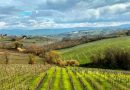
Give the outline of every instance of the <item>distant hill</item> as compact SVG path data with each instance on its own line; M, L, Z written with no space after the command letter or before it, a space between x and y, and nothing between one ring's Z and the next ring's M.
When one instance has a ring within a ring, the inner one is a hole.
M16 29L2 29L0 30L0 34L4 34L15 35L32 35L35 36L33 35L38 36L41 35L39 36L46 35L59 35L66 34L78 31L82 31L95 30L121 30L130 29L130 25L126 25L128 24L119 26L111 27L84 27L70 28L56 29L38 29L30 30Z

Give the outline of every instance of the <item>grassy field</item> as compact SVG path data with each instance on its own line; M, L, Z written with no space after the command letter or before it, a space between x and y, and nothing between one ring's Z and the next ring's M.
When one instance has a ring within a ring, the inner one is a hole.
M12 51L10 50L0 49L0 64L5 64L6 59L5 58L5 52L6 52L9 60L9 64L28 64L29 60L29 54L25 54L18 52ZM35 59L35 63L38 64L43 64L44 62L44 60L43 59L39 57L34 55Z
M106 70L100 69L82 68L72 67L68 67L64 68L51 66L51 67L47 65L46 66L42 65L21 65L23 64L15 65L12 64L8 65L0 65L0 88L2 90L129 90L130 88L130 72L124 71Z
M79 64L83 64L91 62L91 58L90 60L91 55L92 55L96 52L101 53L106 49L104 48L110 47L114 47L125 48L130 49L130 37L126 36L128 37L120 37L116 38L106 39L101 40L88 43L80 45L70 48L59 50L60 53L61 51L61 55L64 60L77 60L81 63ZM6 52L10 52L9 53L8 57L10 58L10 63L13 64L27 64L29 59L28 54L19 53L15 52L8 51ZM42 43L39 39L39 38L36 40L36 38L31 38L33 39L27 39L23 40L24 45L27 45L34 44L33 41L36 41L36 42L37 46L39 41L40 42ZM2 55L3 50L1 48L0 53L0 63L5 63L5 60L3 54ZM43 60L40 58L36 56L36 63L43 63ZM1 40L3 40L0 42L10 42L10 40L6 39L4 40L0 39Z
M95 52L101 53L106 49L104 48L110 47L114 47L125 48L130 49L130 37L126 36L128 37L121 37L108 39L104 39L99 41L96 41L80 45L70 48L66 49L58 50L61 52L62 56L63 59L66 60L70 60L72 59L77 60L81 63L79 64L83 64L91 62L90 58L92 54L96 53Z
M0 64L4 64L5 63L5 59L4 52L7 52L9 60L9 63L12 64L28 64L29 58L29 54L20 53L17 51L12 51L14 50L10 51L12 50L3 49L4 46L4 48L8 48L12 47L15 42L16 41L12 41L13 38L11 37L3 37L5 38L0 38ZM44 37L32 37L28 38L19 40L20 43L23 44L24 47L33 45L34 46L43 46L43 45L51 43L56 41L57 40L53 39L46 37L48 38ZM44 63L42 58L39 57L35 55L34 54L35 58L35 63L39 64L43 64Z
M40 46L52 43L56 41L57 40L49 38L43 37L30 37L32 38L28 38L19 40L24 46L33 45L35 44L36 45ZM4 37L6 38L0 38L0 43L7 43L5 44L9 43L13 43L15 41L11 41L13 40L9 37Z

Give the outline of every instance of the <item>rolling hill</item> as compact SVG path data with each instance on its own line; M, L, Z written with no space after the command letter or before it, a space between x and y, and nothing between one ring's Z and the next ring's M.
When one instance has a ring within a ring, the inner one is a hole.
M68 35L68 33L71 34L73 34L73 32L81 32L88 31L92 30L96 32L103 31L107 31L105 30L109 31L113 31L124 30L128 30L130 29L130 25L128 24L124 24L126 25L115 26L101 27L82 27L68 28L60 28L46 29L0 29L0 34L16 35L18 36L20 35L24 35L39 36L49 36L47 35L52 36L56 36L54 35L58 36L59 36L59 35L63 37L64 35Z
M105 48L109 47L113 47L126 48L130 49L130 36L126 36L128 37L122 37L107 39L102 40L88 43L80 45L70 48L60 50L62 57L64 60L69 60L74 59L72 60L77 60L81 63L80 64L90 63L91 61L90 59L91 55L95 53L96 52L102 53L105 49Z

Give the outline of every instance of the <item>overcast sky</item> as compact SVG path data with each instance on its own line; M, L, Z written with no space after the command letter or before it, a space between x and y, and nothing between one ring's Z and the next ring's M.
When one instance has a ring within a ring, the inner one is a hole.
M130 0L0 0L0 29L9 29L16 28L26 29L53 28L64 28L83 27L100 27L113 26L117 26L125 24L130 24Z

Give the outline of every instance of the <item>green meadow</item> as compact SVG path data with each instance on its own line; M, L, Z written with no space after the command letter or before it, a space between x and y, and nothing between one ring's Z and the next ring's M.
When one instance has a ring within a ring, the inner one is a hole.
M77 60L81 63L80 64L90 63L91 61L90 59L91 55L97 52L98 53L102 53L106 48L111 47L116 47L130 49L130 37L128 36L124 37L120 37L116 38L105 39L101 40L88 43L87 43L80 45L70 48L59 50L61 53L63 59L66 60Z

